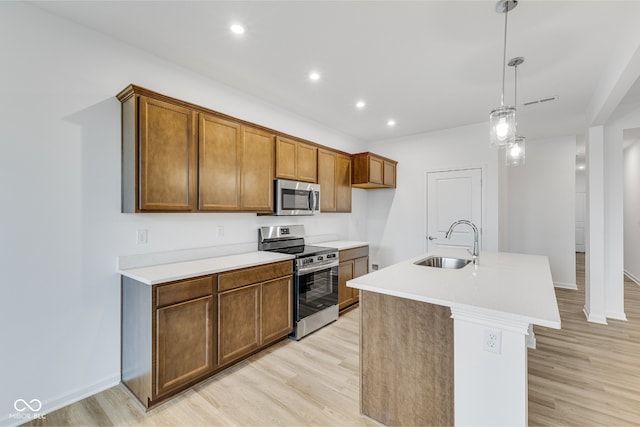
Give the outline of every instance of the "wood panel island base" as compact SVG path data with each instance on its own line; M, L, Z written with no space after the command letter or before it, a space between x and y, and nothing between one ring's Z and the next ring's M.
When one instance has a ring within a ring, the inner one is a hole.
M506 253L480 253L480 265L469 264L457 270L422 266L416 264L430 256L439 255L469 259L465 250L452 249L426 254L351 280L346 285L360 290L361 337L360 341L361 373L361 414L385 425L527 425L527 339L532 324L560 329L560 319L547 257Z
M360 300L361 326L361 413L385 425L444 426L453 425L453 373L453 322L448 308L431 304L361 290Z

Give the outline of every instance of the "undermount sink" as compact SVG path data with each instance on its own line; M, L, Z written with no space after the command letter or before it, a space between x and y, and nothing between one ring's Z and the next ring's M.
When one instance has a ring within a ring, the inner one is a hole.
M471 262L471 260L467 259L456 258L450 257L432 256L425 259L416 262L413 264L417 265L429 267L449 269L459 269L465 266Z

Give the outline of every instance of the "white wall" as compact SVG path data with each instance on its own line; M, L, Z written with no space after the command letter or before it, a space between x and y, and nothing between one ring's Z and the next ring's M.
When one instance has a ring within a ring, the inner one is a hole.
M369 150L398 161L397 172L397 189L369 190L368 201L368 238L371 244L370 255L370 262L379 264L381 268L426 251L426 172L450 168L471 167L484 167L486 180L483 184L486 190L487 202L483 210L484 223L482 250L497 251L498 245L498 151L490 149L488 139L488 122L474 125L411 136L405 138L373 142L369 144Z
M640 284L640 141L636 141L624 150L624 272L635 281Z
M640 128L640 103L626 103L618 106L604 126L604 149L599 161L602 163L604 175L603 183L604 233L601 251L603 255L602 260L595 259L591 260L598 274L603 269L602 285L594 282L601 276L597 276L591 282L591 286L603 287L605 292L594 293L592 300L597 297L600 301L592 301L591 304L604 305L604 315L608 318L626 320L624 309L624 279L623 275L625 267L624 203L624 196L623 192L624 180L623 142L625 131Z
M553 281L556 286L576 288L575 272L575 167L576 137L558 137L541 140L527 141L525 166L511 167L508 172L509 186L508 204L509 208L509 240L508 251L549 256Z
M0 424L24 422L9 418L15 399L41 399L43 413L117 383L120 377L120 291L115 259L120 255L249 242L255 242L260 224L303 222L309 234L337 234L342 238L366 240L366 195L362 189L353 191L353 214L324 214L312 219L258 217L254 214L120 214L120 105L114 95L131 83L349 152L365 151L361 142L267 104L95 32L49 14L25 3L0 2L0 50L4 56L0 73L0 145L0 181L3 204L0 210L0 269L2 273L0 323ZM141 228L149 230L149 244L135 245L135 230ZM216 225L225 227L225 237L215 237Z

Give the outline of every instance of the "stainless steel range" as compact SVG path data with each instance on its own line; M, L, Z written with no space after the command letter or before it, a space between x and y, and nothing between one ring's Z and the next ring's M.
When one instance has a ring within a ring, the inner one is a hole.
M333 248L306 245L304 241L304 225L292 225L290 226L281 226L261 227L258 232L259 250L279 252L295 255L294 272L294 330L291 336L298 340L304 336L338 319L338 250Z

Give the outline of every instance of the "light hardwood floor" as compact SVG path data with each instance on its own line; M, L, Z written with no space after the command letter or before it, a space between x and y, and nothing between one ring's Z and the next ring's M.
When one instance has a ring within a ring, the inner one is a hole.
M625 278L625 310L628 321L609 320L607 326L587 322L582 311L584 304L584 254L579 254L577 258L577 279L578 291L555 289L561 316L562 330L556 330L540 327L533 328L537 339L537 349L528 352L529 392L529 425L640 425L640 286Z
M146 413L120 385L49 414L35 425L109 426L114 425L331 425L372 425L359 416L358 363L359 310L355 309L344 315L335 323L297 342L285 340ZM640 425L640 286L630 281L625 282L625 309L628 321L610 321L607 326L587 322L582 311L584 304L584 260L582 256L578 260L578 291L556 289L562 322L561 331L536 326L537 350L529 350L529 425Z
M359 415L359 311L353 310L340 317L337 322L306 337L299 342L284 340L185 392L146 413L122 385L117 386L51 413L30 425L99 426L125 425L130 426L168 425L289 426L346 426L373 425Z

